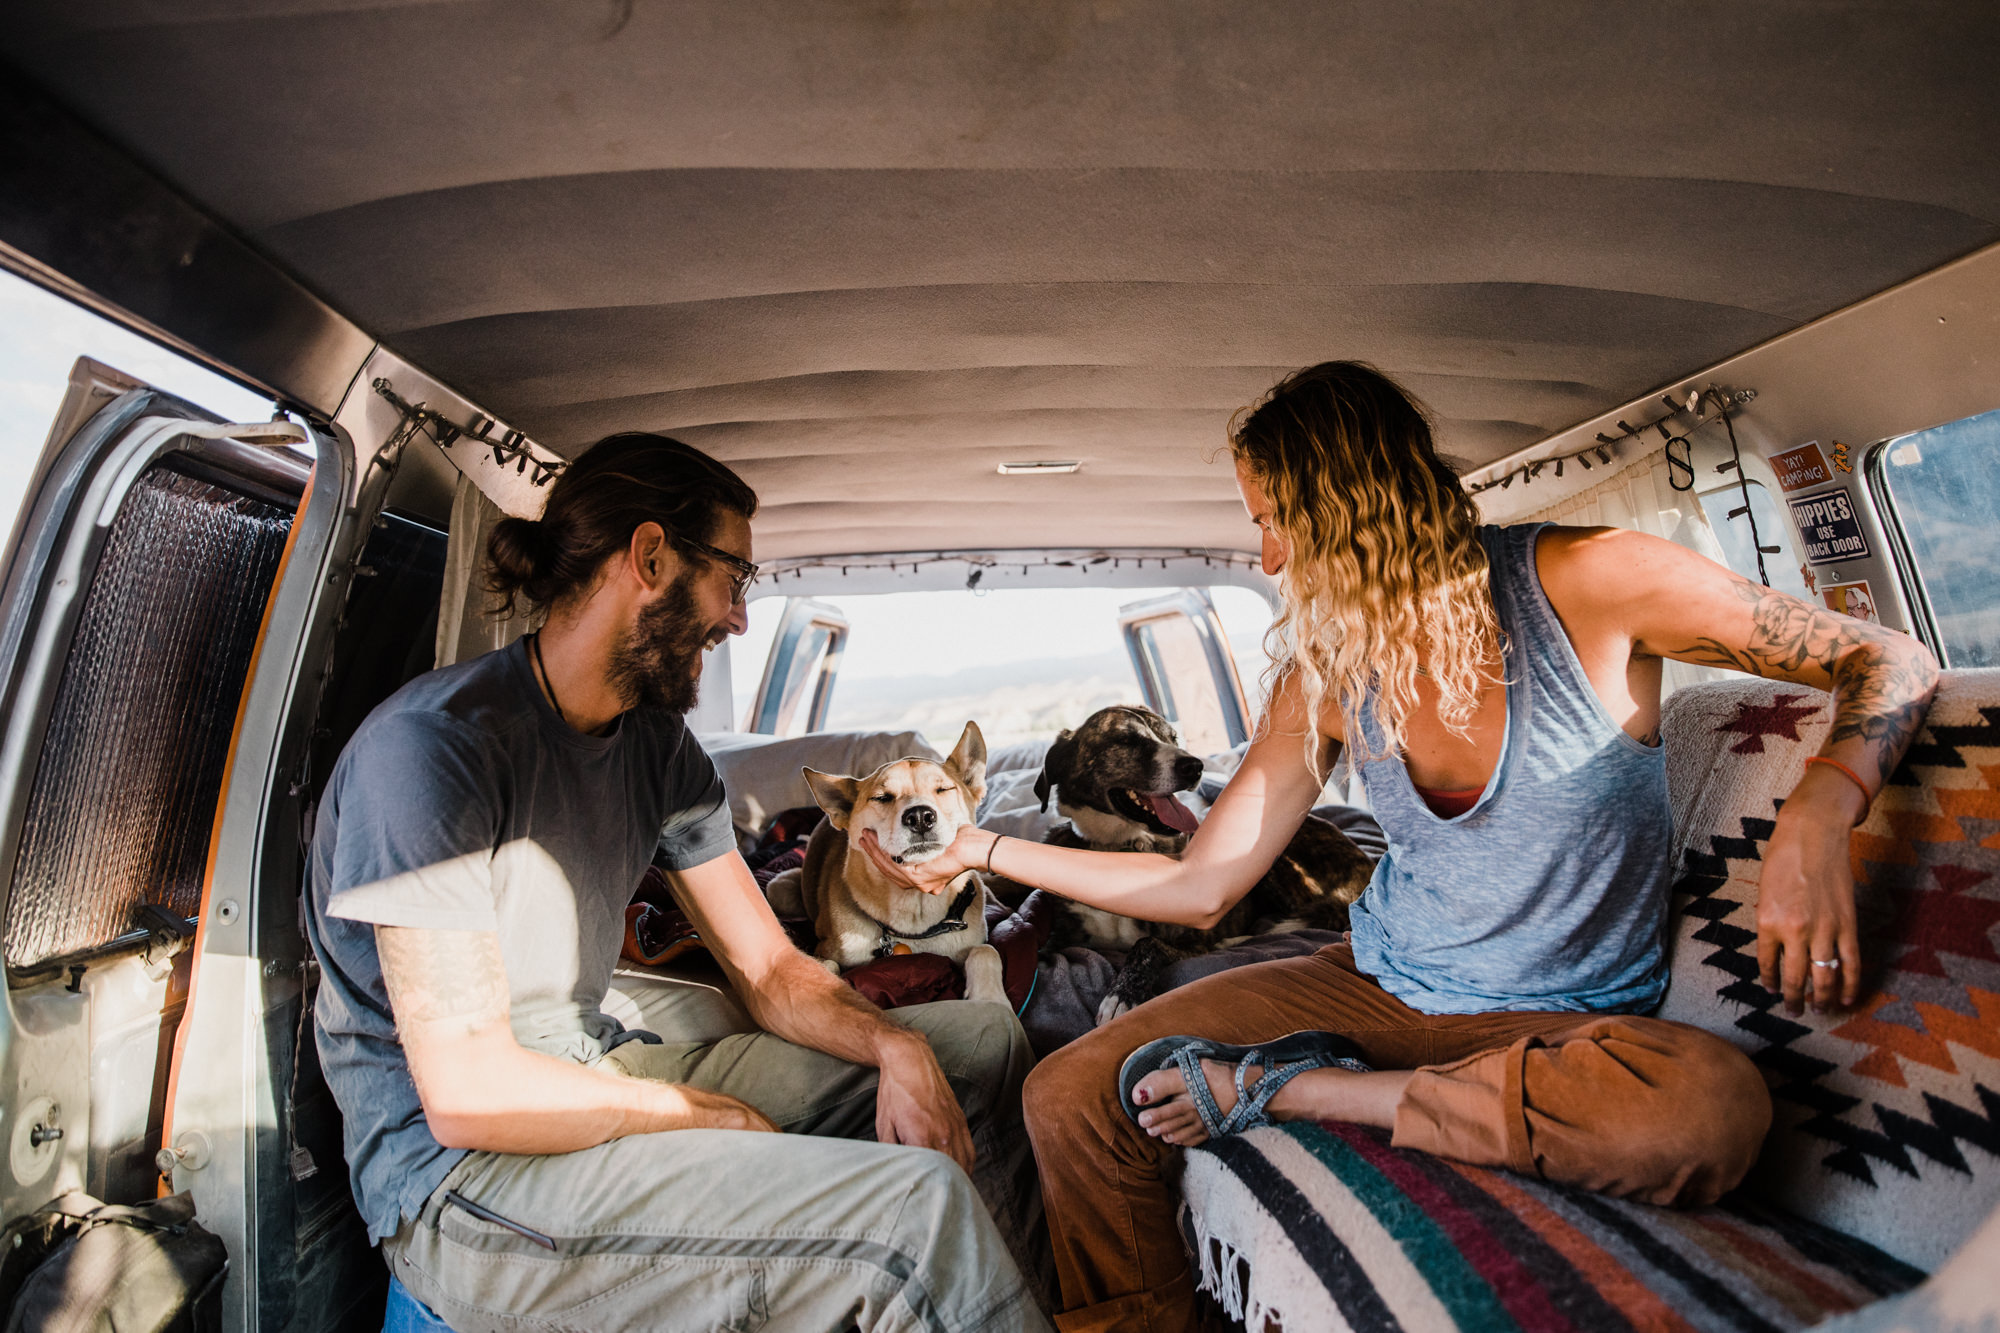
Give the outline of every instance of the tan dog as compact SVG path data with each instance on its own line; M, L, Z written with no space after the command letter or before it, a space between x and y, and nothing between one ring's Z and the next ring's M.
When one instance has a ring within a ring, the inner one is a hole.
M1006 1003L999 952L987 944L983 883L976 872L966 871L939 894L931 895L887 883L854 841L870 831L893 861L916 865L940 855L963 825L971 823L985 791L986 748L976 723L968 722L953 752L942 764L916 758L890 762L865 777L835 776L804 768L804 777L827 819L813 833L802 870L779 876L770 886L774 900L789 893L788 877L796 872L801 904L816 925L816 956L834 972L898 953L935 953L961 963L967 999Z

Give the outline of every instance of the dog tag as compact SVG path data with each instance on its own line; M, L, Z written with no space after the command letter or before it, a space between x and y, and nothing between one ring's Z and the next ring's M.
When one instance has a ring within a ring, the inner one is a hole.
M913 951L908 944L897 942L891 947L890 952L891 956L898 955L910 955Z

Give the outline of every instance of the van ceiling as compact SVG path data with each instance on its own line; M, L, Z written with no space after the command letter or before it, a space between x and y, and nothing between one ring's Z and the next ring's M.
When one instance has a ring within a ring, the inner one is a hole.
M1448 452L1481 464L2000 237L2000 6L1987 1L1663 3L1248 3L601 0L541 4L378 0L14 0L6 58L398 352L564 453L617 429L666 430L736 465L763 497L758 556L1036 546L1255 546L1218 449L1230 414L1297 365L1340 356L1374 361L1431 404ZM999 477L1000 461L1080 458L1076 475Z

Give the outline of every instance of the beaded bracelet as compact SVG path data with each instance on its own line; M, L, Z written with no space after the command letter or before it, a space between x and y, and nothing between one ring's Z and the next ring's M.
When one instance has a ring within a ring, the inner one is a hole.
M1864 807L1862 818L1865 819L1875 796L1864 781L1851 767L1836 759L1821 755L1813 755L1804 760L1806 765L1817 763L1831 767L1845 776L1859 788L1864 797Z

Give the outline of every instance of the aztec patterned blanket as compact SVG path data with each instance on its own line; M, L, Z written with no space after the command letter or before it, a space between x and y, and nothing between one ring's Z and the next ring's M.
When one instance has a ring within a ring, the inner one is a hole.
M1522 1333L1619 1333L1636 1330L1766 1333L1805 1327L1913 1286L1923 1275L1869 1246L1814 1224L1734 1198L1715 1208L1675 1210L1621 1201L1388 1146L1386 1133L1348 1125L1294 1122L1220 1140L1188 1153L1184 1192L1199 1203L1199 1218L1184 1217L1206 1289L1248 1329L1325 1330L1518 1330Z
M1288 1329L1798 1329L1914 1284L2000 1205L2000 669L1947 672L1924 729L1852 841L1869 975L1856 1010L1793 1018L1757 983L1754 920L1759 859L1781 796L1794 785L1831 724L1830 696L1800 686L1745 678L1681 690L1667 702L1664 727L1680 860L1670 928L1674 976L1661 1015L1718 1033L1747 1052L1768 1078L1778 1113L1762 1159L1745 1187L1717 1208L1678 1212L1627 1203L1389 1148L1382 1136L1348 1126L1284 1125L1188 1153L1183 1224L1207 1289L1251 1329L1273 1320Z
M1777 1120L1749 1187L1808 1218L1864 1239L1924 1269L1934 1268L2000 1204L2000 669L1946 672L1923 729L1851 842L1867 971L1863 999L1854 1011L1791 1016L1757 982L1754 911L1761 852L1778 804L1823 742L1832 713L1829 695L1762 679L1731 681L1680 691L1669 699L1664 722L1682 873L1675 886L1672 983L1660 1016L1699 1026L1731 1040L1759 1065L1771 1086Z

